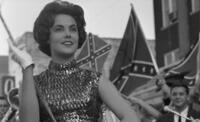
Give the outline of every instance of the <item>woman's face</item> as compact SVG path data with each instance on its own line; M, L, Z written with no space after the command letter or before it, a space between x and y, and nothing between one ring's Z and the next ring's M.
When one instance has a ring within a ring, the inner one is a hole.
M64 14L59 14L55 16L55 20L54 24L50 29L50 36L49 40L51 51L52 56L65 56L70 55L68 56L74 55L75 52L78 47L78 43L79 37L78 31L77 24L75 20L72 16Z

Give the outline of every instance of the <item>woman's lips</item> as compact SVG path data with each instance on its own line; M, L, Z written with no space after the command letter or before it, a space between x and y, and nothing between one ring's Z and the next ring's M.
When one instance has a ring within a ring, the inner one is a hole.
M63 44L67 46L70 46L74 44L70 41L66 41L61 44Z

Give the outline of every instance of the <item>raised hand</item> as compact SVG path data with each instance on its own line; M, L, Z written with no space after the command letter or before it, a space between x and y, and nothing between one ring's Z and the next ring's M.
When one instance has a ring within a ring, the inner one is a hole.
M19 62L19 66L20 64L24 70L25 69L29 66L33 64L33 61L31 55L30 57L30 53L29 55L25 50L21 50L16 47L13 43L13 42L10 41L12 40L8 40L8 44L10 48L13 53L12 58L14 58L14 59L18 64Z

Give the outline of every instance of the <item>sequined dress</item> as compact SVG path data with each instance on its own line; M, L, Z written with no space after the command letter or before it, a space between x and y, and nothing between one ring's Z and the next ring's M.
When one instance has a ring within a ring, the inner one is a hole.
M98 93L98 88L100 73L80 68L76 65L76 61L75 60L67 64L62 64L62 65L55 63L52 60L50 63L47 70L38 75L34 77L37 94L39 100L40 112L40 122L52 122L51 118L45 106L43 101L45 101L57 122L97 122L101 111L100 107L102 103Z

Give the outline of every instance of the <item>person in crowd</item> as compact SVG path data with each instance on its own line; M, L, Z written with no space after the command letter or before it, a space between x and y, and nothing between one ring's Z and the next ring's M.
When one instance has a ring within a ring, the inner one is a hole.
M19 92L18 88L12 88L8 93L7 100L10 106L9 107L6 113L2 119L1 122L19 122L19 118L18 114L19 110L18 112L19 108L19 96L18 92Z
M197 111L193 109L190 102L189 101L189 91L188 84L184 78L185 74L186 73L179 73L181 74L170 75L165 78L166 82L166 83L170 88L170 98L171 102L170 103L170 107L165 107L165 109L163 110L169 111L165 114L164 114L158 118L156 122L191 122L189 121L196 122L200 122L200 112ZM173 113L178 113L179 115L175 114ZM188 119L184 118L187 117ZM182 116L179 116L180 114ZM169 112L170 111L172 112Z
M200 80L198 77L195 82L195 86L191 89L190 96L190 102L191 100L193 104L191 105L193 105L193 109L197 110L195 111L200 111ZM198 72L197 75L200 75Z
M78 5L65 1L57 0L59 1L54 1L47 4L40 13L35 22L33 32L34 38L39 45L39 49L52 58L49 64L48 69L36 76L33 76L33 72L34 64L30 55L26 52L19 49L9 40L9 45L14 54L13 56L23 68L23 82L20 91L20 98L19 117L21 122L97 122L99 118L99 114L101 113L100 107L104 102L122 122L140 122L134 110L132 110L128 103L122 98L120 94L114 86L103 74L86 69L82 69L78 67L74 56L78 48L80 48L84 42L86 37L84 13L83 9Z
M162 104L157 108L161 114L161 115L167 112L165 110L164 112L164 107L167 106L171 106L170 93L170 88L166 83L165 77L163 73L161 73L156 79L156 84L157 88L156 90L157 92L161 92L162 96Z

